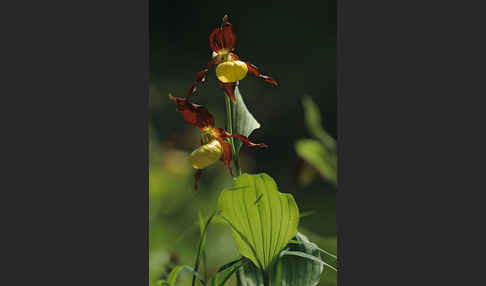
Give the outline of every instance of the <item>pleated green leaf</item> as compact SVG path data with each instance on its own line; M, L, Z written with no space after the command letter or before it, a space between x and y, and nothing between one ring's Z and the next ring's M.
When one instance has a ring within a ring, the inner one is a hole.
M274 180L266 174L259 174L255 175L243 174L236 178L232 188L223 190L219 198L218 203L221 214L229 223L232 227L234 241L241 255L251 260L254 264L265 271L274 263L280 252L296 234L299 220L299 211L296 203L292 195L280 193Z

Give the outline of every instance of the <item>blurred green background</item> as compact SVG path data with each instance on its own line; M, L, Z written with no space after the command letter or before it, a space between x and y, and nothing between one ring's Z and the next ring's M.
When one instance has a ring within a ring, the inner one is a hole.
M276 79L280 86L276 88L250 75L240 82L240 90L248 108L262 126L249 137L255 142L268 144L271 148L263 150L243 148L241 154L242 169L248 173L265 172L275 179L281 192L291 193L295 197L301 212L314 211L312 215L302 218L298 229L323 249L336 253L336 196L333 186L317 175L316 171L296 155L295 142L299 139L312 137L305 125L302 97L309 94L321 110L324 128L336 139L336 1L243 1L235 2L207 1L160 1L152 0L150 10L150 224L150 281L162 278L175 264L193 265L199 238L197 213L199 209L207 216L215 210L217 199L222 189L231 186L231 177L221 162L206 169L199 183L199 193L193 190L193 170L188 163L188 154L199 146L200 132L196 127L184 123L173 102L168 100L168 93L181 97L185 95L197 72L210 60L209 33L221 24L222 17L227 13L237 36L235 53L243 60L249 61L259 67L261 72ZM210 226L207 243L208 272L213 273L220 266L238 256L229 230L223 223L217 222ZM215 118L217 127L225 127L225 110L224 93L218 88L213 68L208 74L206 82L199 88L192 101L206 106ZM336 274L325 268L319 285L336 285ZM178 285L190 285L190 274L183 274ZM325 258L335 266L335 261Z

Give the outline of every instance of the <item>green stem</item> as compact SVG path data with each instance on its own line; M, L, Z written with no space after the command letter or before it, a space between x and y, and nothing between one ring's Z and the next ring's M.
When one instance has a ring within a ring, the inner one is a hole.
M234 108L234 103L232 103L228 96L225 95L226 106L227 120L227 131L232 134L233 134L233 123L232 108ZM239 163L239 155L237 151L236 150L234 142L234 138L229 138L229 142L231 146L233 160L237 175L241 175L241 169Z
M262 271L264 286L271 286L270 281L270 274L266 272L263 269Z

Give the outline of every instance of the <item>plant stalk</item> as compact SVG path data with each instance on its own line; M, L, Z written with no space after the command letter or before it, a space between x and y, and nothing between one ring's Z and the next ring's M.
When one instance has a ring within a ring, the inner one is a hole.
M234 103L232 103L228 96L224 96L226 104L227 122L227 131L232 134L233 134L233 121L232 110L234 107ZM239 155L237 151L234 142L234 138L229 138L229 142L231 146L233 162L236 170L236 174L237 176L241 175L241 169L239 163Z

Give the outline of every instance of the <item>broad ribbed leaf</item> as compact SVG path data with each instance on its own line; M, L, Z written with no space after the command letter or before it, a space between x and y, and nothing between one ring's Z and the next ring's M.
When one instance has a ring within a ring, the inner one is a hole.
M280 193L274 180L266 174L259 174L255 175L243 174L236 178L232 188L223 190L219 198L218 203L221 214L231 225L235 243L241 255L247 257L256 265L265 270L274 263L280 252L296 234L299 220L299 211L296 203L292 195Z
M260 128L260 124L249 111L246 106L240 93L238 87L235 87L235 93L236 103L232 105L233 133L237 134L241 134L247 137L249 137L252 132L256 129ZM234 139L235 144L236 152L239 152L240 148L241 148L243 143L240 140Z

